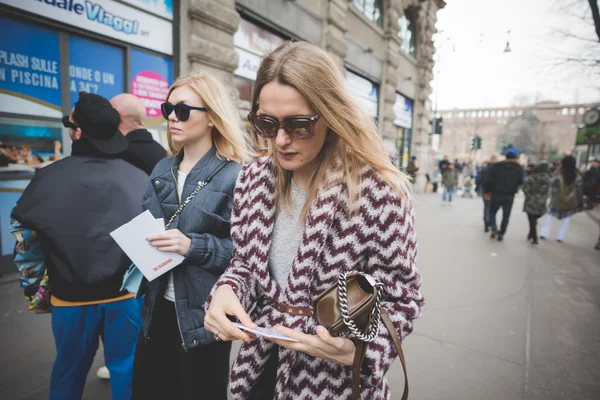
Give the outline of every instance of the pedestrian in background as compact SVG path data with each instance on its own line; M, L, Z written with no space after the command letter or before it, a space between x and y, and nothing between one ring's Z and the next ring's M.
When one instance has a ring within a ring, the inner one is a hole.
M570 221L573 214L583 209L583 193L582 180L576 167L576 159L571 156L567 156L562 159L560 169L553 181L551 186L550 201L548 211L544 217L540 233L540 238L545 239L548 237L551 228L553 216L557 218L561 221L557 237L558 242L563 242L567 234Z
M169 143L174 156L161 160L151 173L142 208L150 211L154 217L172 221L167 232L148 237L151 245L160 251L175 252L185 257L182 263L169 272L147 284L143 313L142 329L136 350L132 399L173 399L182 400L204 398L213 400L225 400L227 396L227 380L229 369L230 342L217 342L204 327L204 304L212 287L231 261L232 245L230 234L230 222L234 185L242 163L248 159L247 146L241 127L241 122L227 92L216 79L204 73L193 73L177 80L170 89L165 102L161 107L163 117L167 120Z
M110 373L112 398L116 400L129 400L131 396L131 383L135 345L141 324L141 304L132 294L120 291L123 277L131 262L110 236L111 232L140 214L147 176L144 172L121 159L120 155L127 149L128 142L118 130L120 116L107 100L98 95L81 92L71 115L63 117L63 123L73 141L72 155L38 171L11 213L15 223L13 230L28 230L36 233L20 235L24 240L16 249L15 262L19 268L35 269L36 274L47 274L52 295L52 327L56 348L56 359L52 369L49 398L53 400L81 399L87 375L102 337L104 345L104 358ZM36 259L37 266L33 267L25 255L35 255L34 246L41 246L38 254L44 254L43 259ZM33 243L28 243L28 237L40 239Z
M408 164L407 169L407 175L409 176L411 183L415 184L416 182L417 172L419 171L419 167L417 166L416 161L417 157L415 156L411 156L411 159Z
M498 241L502 241L506 232L508 226L515 195L523 182L523 172L518 160L518 150L514 147L509 147L506 152L506 160L492 165L489 173L484 184L484 189L485 193L490 195L490 213L489 215L492 239L497 238ZM502 221L500 230L497 229L496 220L496 214L501 207L502 209Z
M249 119L257 133L269 139L270 154L244 167L236 185L231 228L235 253L231 265L218 282L210 300L205 325L220 340L244 339L232 370L230 385L233 398L246 400L289 399L352 399L352 376L356 345L348 337L332 337L309 310L319 295L338 281L341 274L353 270L367 274L383 283L381 306L390 317L395 331L402 337L412 331L412 320L420 316L423 298L419 292L420 278L415 262L416 241L413 209L408 179L384 155L385 148L374 124L348 90L342 74L324 50L305 42L288 42L264 58L258 71ZM362 399L382 400L400 396L391 394L385 376L395 357L393 338L383 326L366 350L363 370L369 373L362 381ZM271 327L297 340L292 342L260 337L254 339L233 325L227 315L236 317L247 327Z
M480 181L482 196L483 203L484 205L483 210L484 232L488 234L491 225L490 218L490 210L491 194L485 192L484 186L493 165L498 162L498 156L494 154L487 163L483 164L485 165L481 173Z
M454 164L449 164L447 168L442 172L442 181L443 189L442 204L447 200L449 205L452 204L454 190L458 182L458 173L455 168Z
M525 199L523 211L527 213L529 224L529 232L527 238L530 245L538 245L537 226L538 219L544 215L547 209L547 202L550 184L549 166L547 162L542 162L530 169L529 175L526 179L522 189L525 195Z
M110 102L115 109L119 112L121 119L119 130L126 138L128 142L128 148L122 156L126 161L139 168L149 175L159 161L167 155L166 150L158 143L153 138L151 133L145 129L144 124L146 117L146 108L142 100L133 94L123 93L112 98Z
M450 164L448 155L445 155L443 159L443 160L440 161L438 165L440 171L442 172L449 167Z
M437 193L438 191L438 187L441 182L441 175L442 175L439 169L440 168L435 168L431 175L431 180L433 188L433 193Z
M587 209L593 209L595 204L599 201L600 191L600 167L596 159L591 159L590 164L588 170L584 173L583 178L583 192L585 197Z

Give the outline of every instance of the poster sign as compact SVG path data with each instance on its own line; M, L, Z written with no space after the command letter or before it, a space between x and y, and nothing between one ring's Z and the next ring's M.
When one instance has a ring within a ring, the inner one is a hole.
M172 55L173 49L173 35L171 22L148 13L113 0L2 0L2 3L69 25L76 27L157 51L165 54ZM135 3L144 3L140 0Z
M284 43L284 39L260 27L242 19L239 26L238 30L234 35L234 47L239 56L238 67L234 72L234 74L254 81L262 58L266 54L270 53Z
M378 114L378 102L379 96L377 84L374 83L362 77L347 70L346 73L346 79L347 87L351 93L355 96L359 103L372 118L377 118Z
M396 100L393 106L394 116L394 124L406 128L412 128L413 110L413 101L403 96L396 92Z
M160 106L165 100L172 82L172 77L173 73L171 60L158 56L146 53L132 48L131 53L131 74L132 80L130 84L130 91L141 99L145 103L147 117L154 118L161 118L161 113Z
M141 8L149 12L157 15L164 18L171 20L173 19L173 0L121 0L130 4Z
M78 92L83 91L100 95L110 100L114 96L123 92L124 87L123 64L123 52L120 48L104 44L94 41L74 36L69 36L69 49L70 61L69 70L71 101L72 107L78 99Z
M0 16L0 24L4 33L0 36L0 111L9 113L24 114L33 114L50 117L61 117L61 111L59 43L58 33L47 29L24 23Z
M153 71L142 71L133 78L131 86L131 92L143 100L146 106L146 113L148 117L157 117L161 115L160 105L165 99L169 90L169 82L159 74Z

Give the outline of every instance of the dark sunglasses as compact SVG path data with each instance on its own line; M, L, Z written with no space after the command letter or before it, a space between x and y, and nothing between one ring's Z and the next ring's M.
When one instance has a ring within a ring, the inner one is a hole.
M79 127L70 121L69 116L64 116L62 119L63 126L74 130L78 129Z
M161 104L161 109L162 115L164 119L168 120L170 114L174 111L176 116L179 121L187 121L189 118L191 110L197 110L201 111L208 112L208 109L203 107L195 107L184 104L179 103L174 105L170 103L166 102Z
M258 115L253 111L248 116L249 121L259 135L265 138L275 138L277 135L280 128L283 128L285 132L297 140L307 140L313 137L316 123L321 117L317 114L310 116L294 116L288 117L281 121L266 115Z

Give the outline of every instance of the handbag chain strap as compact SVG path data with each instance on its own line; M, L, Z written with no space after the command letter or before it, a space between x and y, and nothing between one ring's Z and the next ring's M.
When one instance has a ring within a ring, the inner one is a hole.
M212 174L206 181L199 181L198 185L196 188L186 199L175 212L165 226L165 229L168 230L170 226L176 218L191 201L197 193L207 185L208 185L215 175L228 164L230 160L226 160L226 162L220 165Z
M341 274L338 279L338 294L341 314L344 323L354 337L364 342L372 342L378 336L379 330L379 322L381 318L380 304L381 292L380 287L384 286L380 282L373 278L376 294L375 305L372 312L371 325L367 334L362 333L349 315L347 293L347 276L357 273L354 271Z

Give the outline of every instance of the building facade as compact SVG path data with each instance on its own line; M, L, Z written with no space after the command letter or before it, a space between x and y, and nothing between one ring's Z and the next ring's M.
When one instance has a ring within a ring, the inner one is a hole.
M143 99L147 108L147 124L155 139L167 147L166 125L160 116L160 105L174 80L179 76L198 70L210 71L229 87L242 115L247 115L254 80L262 57L289 39L304 40L326 49L347 79L348 87L368 113L376 120L387 149L399 166L406 166L410 154L426 153L430 129L429 100L434 48L432 40L437 11L446 5L443 0L90 0L0 0L0 143L18 149L26 145L45 162L51 162L57 148L64 155L71 154L68 132L61 124L61 117L69 113L81 90L99 94L108 98L123 92L131 92ZM6 230L10 210L33 175L33 168L23 165L0 166L1 237L3 254L11 253L13 240Z
M448 155L452 159L456 158L464 160L471 159L480 162L488 159L494 154L500 154L505 147L509 144L515 145L527 157L535 160L542 155L559 155L569 151L576 151L576 139L577 129L582 123L582 117L586 110L598 106L598 103L592 104L573 104L563 105L555 101L543 101L532 106L499 108L455 109L439 111L437 116L443 118L443 131L438 152L438 158ZM471 139L474 135L481 137L481 150L473 151L469 150Z

